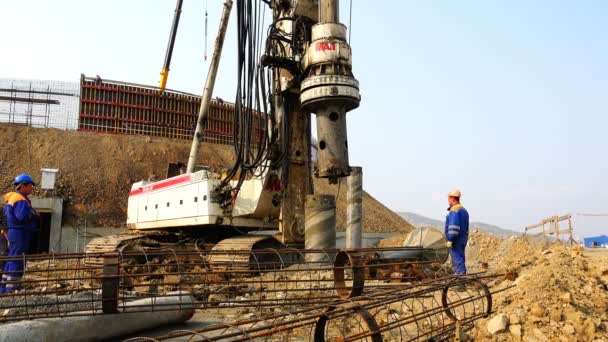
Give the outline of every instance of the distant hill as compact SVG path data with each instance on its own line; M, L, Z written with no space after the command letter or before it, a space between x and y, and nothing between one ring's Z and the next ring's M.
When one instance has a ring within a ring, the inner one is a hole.
M441 230L445 229L444 228L444 221L434 219L414 213L406 212L398 212L398 214L411 224L416 227L425 226L431 226ZM521 233L506 229L493 225L485 223L479 222L470 222L470 230L477 229L486 232L492 233L499 236L520 235Z

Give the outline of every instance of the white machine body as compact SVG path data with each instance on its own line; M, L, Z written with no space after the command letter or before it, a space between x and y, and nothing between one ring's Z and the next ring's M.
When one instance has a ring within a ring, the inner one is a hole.
M245 180L236 199L228 208L220 208L220 203L212 198L212 191L221 182L218 176L208 171L204 170L198 172L180 175L157 182L143 181L133 184L129 195L128 206L127 225L129 229L141 230L146 229L158 229L174 227L197 227L203 229L207 227L220 225L245 228L278 229L279 206L274 204L273 196L277 196L280 187L276 185L278 178L265 176ZM231 185L236 185L234 180Z

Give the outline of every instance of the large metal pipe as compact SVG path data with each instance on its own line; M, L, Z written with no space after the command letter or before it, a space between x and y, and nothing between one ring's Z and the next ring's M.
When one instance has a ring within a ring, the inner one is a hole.
M347 201L346 224L346 248L362 248L362 200L363 196L362 181L362 167L351 167L350 175L347 179Z
M360 102L359 86L358 82L352 75L352 59L350 47L346 41L346 27L338 22L338 8L337 1L323 0L320 4L320 22L312 27L310 44L305 57L307 76L301 83L300 90L300 99L303 109L316 114L318 146L318 165L315 171L316 176L320 178L328 178L331 183L336 183L338 178L346 177L350 174L348 147L346 113L358 107Z
M214 50L209 69L205 86L201 100L197 122L196 130L194 136L187 167L187 173L193 173L198 157L200 145L203 140L204 124L208 115L210 103L219 65L222 50L228 25L231 10L233 2L232 0L225 0L219 27L218 35L215 42Z
M339 22L339 0L320 0L319 5L319 23L335 23Z
M319 140L318 147L317 162L318 160L317 176L321 178L330 178L330 182L334 183L337 178L348 176L350 169L348 151L346 112L345 107L328 104L326 108L320 109L316 112L317 134Z
M331 195L309 195L306 197L305 210L305 249L335 249L336 243L336 213L335 196ZM306 253L306 262L327 263L334 263L334 253Z
M76 312L73 317L48 318L18 322L4 325L0 325L0 342L61 341L99 341L111 339L145 330L167 325L186 322L194 315L194 299L188 293L171 293L166 297L162 297L139 300L126 304L124 313L114 314L108 314L92 316ZM153 305L157 307L159 311L143 312L142 308Z
M180 18L183 0L177 0L175 12L174 17L171 28L168 45L167 48L163 68L161 71L161 78L159 87L161 91L165 91L167 81L168 77L171 60L176 36Z

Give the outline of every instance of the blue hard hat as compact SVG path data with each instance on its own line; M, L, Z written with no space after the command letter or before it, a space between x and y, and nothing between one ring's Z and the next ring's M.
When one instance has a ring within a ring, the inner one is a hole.
M16 186L22 184L28 184L30 183L36 185L31 176L27 174L21 174L14 178L13 185L15 185Z

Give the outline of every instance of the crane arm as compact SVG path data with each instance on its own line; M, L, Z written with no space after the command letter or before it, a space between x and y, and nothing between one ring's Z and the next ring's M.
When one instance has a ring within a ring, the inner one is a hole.
M161 75L159 85L160 91L165 91L166 87L173 50L180 18L183 0L177 0L176 7L172 24L167 48L163 65L160 75Z

